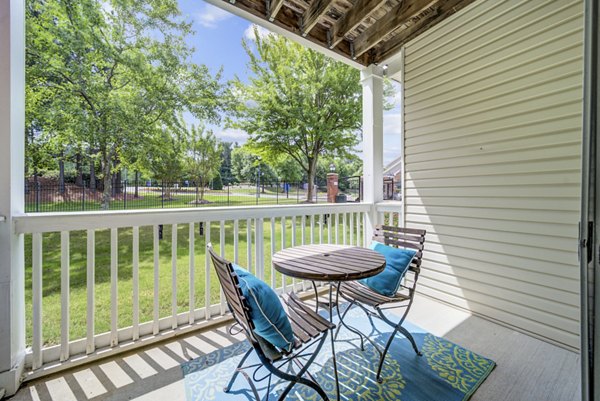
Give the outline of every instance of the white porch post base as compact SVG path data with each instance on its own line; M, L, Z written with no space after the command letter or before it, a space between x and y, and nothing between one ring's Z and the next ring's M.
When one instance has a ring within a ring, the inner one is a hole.
M383 70L380 66L371 65L361 71L361 81L363 89L363 155L364 159L363 168L363 201L372 205L370 211L366 215L366 219L364 232L366 245L370 242L373 235L373 229L378 222L375 204L383 200L383 192L382 188L383 182Z
M17 234L14 229L14 217L24 213L24 153L25 36L24 0L8 0L0 2L0 189L0 266L0 389L5 389L5 395L11 395L15 393L20 383L23 370L25 350L24 253L23 234Z
M16 361L17 365L11 370L0 373L0 400L2 397L2 391L6 391L4 395L9 396L15 394L19 388L22 381L23 374L24 368L24 353L20 359Z

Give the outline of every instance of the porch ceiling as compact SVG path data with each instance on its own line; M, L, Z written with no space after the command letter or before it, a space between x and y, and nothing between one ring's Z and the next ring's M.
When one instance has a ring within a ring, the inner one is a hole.
M302 37L325 49L331 50L346 59L361 65L379 64L394 55L405 43L419 35L475 0L218 0L210 2L219 6L223 3L234 7L262 20L264 27L275 26L288 32L293 36Z

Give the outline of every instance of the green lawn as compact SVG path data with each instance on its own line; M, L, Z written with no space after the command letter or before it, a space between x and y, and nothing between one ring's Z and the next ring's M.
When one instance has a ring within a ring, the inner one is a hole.
M60 318L61 314L60 287L60 233L48 233L43 235L43 342L47 345L60 343ZM70 339L75 340L86 336L86 307L87 303L86 272L86 232L71 232L70 241ZM96 251L95 270L95 333L110 331L110 230L97 230L95 236ZM118 230L118 328L132 325L132 228ZM140 322L152 321L153 305L153 237L152 226L140 227L139 286ZM177 306L179 312L189 311L189 224L177 226ZM171 312L172 285L171 280L171 225L165 225L160 247L160 278L159 283L160 317L169 316ZM195 308L203 307L205 298L205 236L199 236L199 224L195 224L195 247L194 251L195 269ZM31 316L32 312L31 235L27 235L25 247L26 265L26 306L27 342L31 343L32 325ZM271 240L270 221L264 221L265 282L271 283ZM248 266L247 255L246 221L239 221L239 265ZM225 224L225 256L233 260L233 221ZM210 289L212 304L219 302L219 288L216 275L210 265L211 276ZM211 223L211 241L219 252L219 223ZM281 249L281 223L277 220L275 236L276 251ZM291 247L291 218L286 220L286 244ZM297 218L296 244L301 244L301 219ZM307 220L305 243L310 241L309 218ZM276 272L277 285L281 286L281 276ZM317 224L315 226L315 242L319 240ZM339 242L343 241L341 219ZM327 230L325 226L323 240L327 242ZM254 266L254 244L251 255ZM332 239L335 243L335 234Z

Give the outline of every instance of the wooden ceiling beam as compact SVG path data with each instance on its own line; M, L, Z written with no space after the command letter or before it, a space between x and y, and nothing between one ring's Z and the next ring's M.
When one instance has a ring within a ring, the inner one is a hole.
M283 5L284 1L285 0L270 0L268 8L268 13L267 17L270 22L273 22L277 16L278 13Z
M312 28L317 24L319 20L329 9L333 1L334 0L313 0L309 7L302 16L302 22L301 26L302 36L306 37Z
M388 35L417 15L424 9L438 2L438 0L406 0L391 9L388 13L359 35L354 41L354 53L353 57L359 57L384 39ZM441 0L440 3L446 2L445 0Z
M330 36L331 38L331 42L328 48L332 49L336 46L343 40L345 35L352 31L374 12L379 8L385 4L387 0L358 0L352 8L350 8L348 12L340 17L336 23L332 27Z
M385 42L377 49L373 62L378 64L384 62L396 53L408 42L421 34L466 6L476 0L448 0L446 1L441 1L435 12L420 20L389 40Z

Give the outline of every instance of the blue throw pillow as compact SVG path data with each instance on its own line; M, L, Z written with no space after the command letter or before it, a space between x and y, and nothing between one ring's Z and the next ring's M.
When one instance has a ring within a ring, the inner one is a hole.
M387 296L394 296L398 290L402 279L417 251L410 249L404 249L396 248L374 241L369 248L374 250L383 255L386 261L386 267L382 272L374 276L360 280L360 282L380 294Z
M273 345L281 350L291 351L292 346L294 342L293 332L287 315L276 293L264 282L256 277L246 270L239 266L234 264L234 269L239 278L241 290L244 296L248 301L250 308L250 315L255 327L254 332Z

